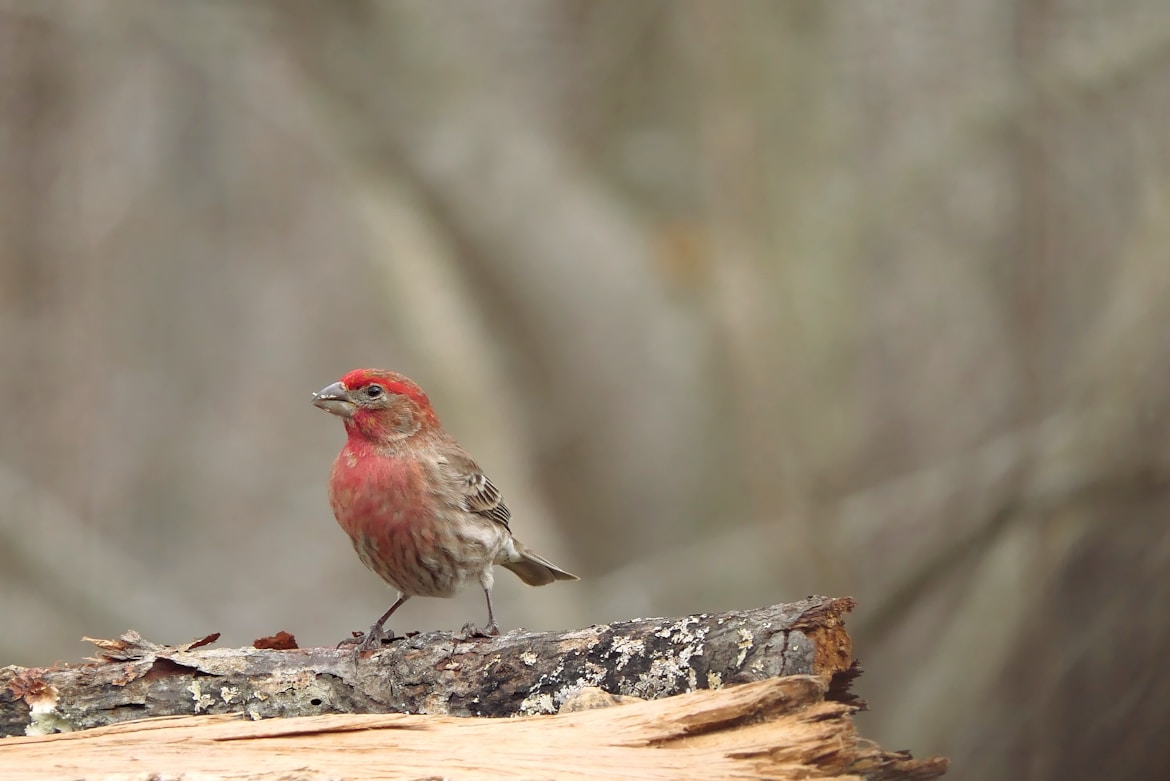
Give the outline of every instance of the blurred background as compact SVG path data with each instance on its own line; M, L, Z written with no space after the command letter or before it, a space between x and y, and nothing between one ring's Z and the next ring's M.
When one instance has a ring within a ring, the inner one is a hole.
M361 565L329 512L324 485L343 427L310 404L310 394L356 366L395 367L425 386L443 419L506 492L518 536L584 581L531 590L503 572L495 601L503 627L562 628L634 617L747 608L820 593L858 598L849 626L866 673L855 688L872 706L859 728L888 747L951 755L954 779L1155 778L1170 772L1170 676L1170 188L1170 6L1159 0L994 0L985 3L482 0L476 2L0 0L0 664L41 665L87 655L81 636L110 637L132 627L154 641L179 643L218 630L228 646L287 629L304 645L331 644L376 618L394 595ZM391 623L397 630L451 628L485 617L481 594L410 602Z

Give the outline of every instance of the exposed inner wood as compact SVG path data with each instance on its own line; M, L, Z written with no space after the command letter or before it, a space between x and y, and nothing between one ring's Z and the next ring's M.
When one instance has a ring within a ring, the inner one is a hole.
M366 778L371 779L463 778L622 779L826 778L935 779L945 771L945 759L918 760L884 751L855 735L848 705L824 700L826 685L820 676L790 676L724 688L564 715L493 719L405 715L329 715L254 721L235 716L168 717L125 723L77 733L0 741L0 777L30 779L71 778L98 779L129 773L183 778L274 779Z

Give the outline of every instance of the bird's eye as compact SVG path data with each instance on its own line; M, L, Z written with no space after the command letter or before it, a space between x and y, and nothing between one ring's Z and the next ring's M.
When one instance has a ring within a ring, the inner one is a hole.
M384 394L384 388L380 385L376 384L372 384L366 387L365 393L368 398L373 399L379 398Z

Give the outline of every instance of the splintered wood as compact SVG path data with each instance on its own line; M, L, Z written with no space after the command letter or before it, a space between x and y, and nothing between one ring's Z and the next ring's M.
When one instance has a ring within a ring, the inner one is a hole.
M340 779L705 779L932 779L945 772L945 759L914 760L903 754L888 753L855 735L851 718L852 706L825 700L826 683L815 676L792 676L564 715L493 719L403 715L330 715L255 721L229 716L169 717L124 723L83 732L0 741L0 778L35 781L64 778L91 781L199 780Z

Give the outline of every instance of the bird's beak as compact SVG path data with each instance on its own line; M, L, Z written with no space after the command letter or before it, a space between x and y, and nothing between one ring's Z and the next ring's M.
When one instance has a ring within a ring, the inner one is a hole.
M356 406L351 400L348 392L341 382L336 382L315 393L313 397L314 405L332 414L347 418L353 417Z

